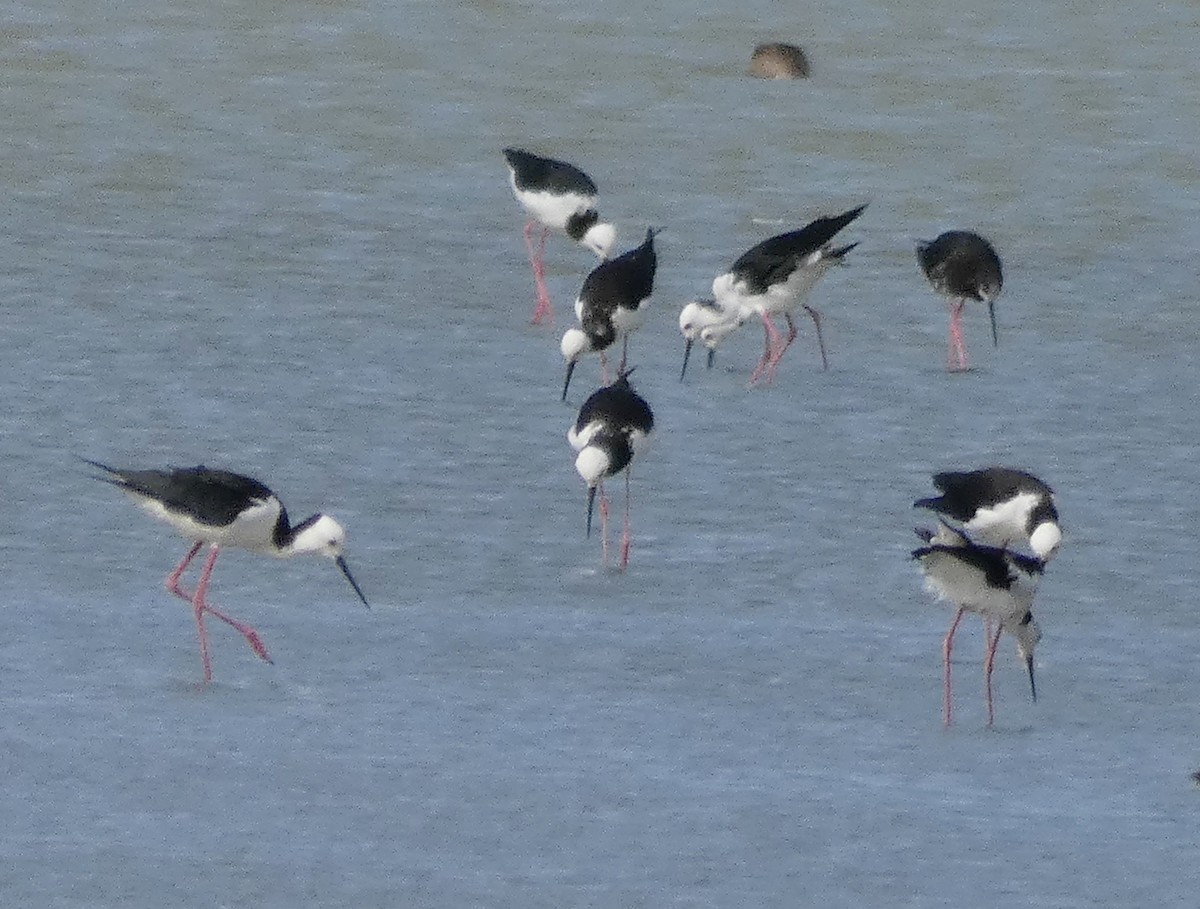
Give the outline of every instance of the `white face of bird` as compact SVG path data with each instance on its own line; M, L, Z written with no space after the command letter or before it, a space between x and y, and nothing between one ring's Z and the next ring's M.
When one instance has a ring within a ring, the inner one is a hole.
M589 349L589 343L586 334L578 329L570 329L563 334L560 346L563 358L569 363L573 362Z
M298 553L316 553L332 559L338 559L342 554L346 536L344 528L335 520L327 515L320 515L318 519L298 534L293 541L292 551Z
M600 222L592 226L583 236L580 243L602 259L608 259L615 243L616 233L614 226L607 223Z
M700 316L702 309L697 302L690 302L682 308L679 318L679 325L681 333L686 340L695 340L701 327Z
M1030 548L1042 561L1047 562L1056 556L1060 547L1062 538L1061 530L1057 524L1051 521L1046 521L1036 527L1030 537Z

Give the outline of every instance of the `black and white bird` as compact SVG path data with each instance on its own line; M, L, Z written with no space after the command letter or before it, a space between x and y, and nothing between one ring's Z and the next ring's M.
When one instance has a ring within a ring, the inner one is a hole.
M989 635L984 666L986 703L989 727L994 723L992 680L996 650L1001 633L1006 632L1016 639L1018 650L1029 679L1032 698L1036 701L1033 654L1042 633L1032 614L1033 598L1044 569L1042 560L996 547L980 545L962 533L954 544L932 542L933 532L917 530L928 544L913 551L911 556L920 563L928 590L958 608L943 644L944 689L943 694L943 719L947 727L951 722L951 657L954 634L965 612L970 611L998 624L994 634ZM943 532L956 533L952 528L944 526Z
M655 229L648 229L643 243L613 259L601 263L586 277L575 304L575 311L581 327L569 329L561 338L561 353L567 364L562 396L565 400L576 362L586 353L599 352L604 373L602 381L607 381L607 362L605 352L618 339L622 340L623 350L619 373L626 369L628 336L641 325L645 317L644 302L652 294L658 259L654 247Z
M1062 534L1053 490L1039 478L1022 470L995 466L971 471L951 471L935 474L932 481L941 495L917 500L913 506L931 510L947 521L959 526L974 540L1001 548L1028 547L1043 563L1052 560L1061 546ZM955 542L939 538L938 542Z
M628 380L630 370L621 372L616 382L598 389L582 404L576 421L568 432L568 441L577 454L575 468L587 485L587 534L589 538L596 496L599 489L602 526L602 542L604 562L608 563L607 522L608 508L602 485L604 480L626 470L626 479L624 524L622 537L620 567L625 568L628 562L630 539L630 493L629 470L632 459L646 448L654 427L654 418L650 407L644 399L633 390Z
M745 315L741 307L723 306L713 299L706 298L692 301L684 305L679 315L679 328L685 340L685 350L680 379L684 380L692 346L698 340L707 347L707 368L711 369L714 362L716 349L720 342L744 323Z
M138 470L120 469L87 459L88 464L106 473L101 479L127 492L148 514L167 523L194 543L165 581L166 590L192 604L198 631L205 684L212 680L212 671L204 620L206 613L232 626L242 634L256 654L267 662L272 662L257 632L249 625L229 617L207 602L206 594L215 563L221 547L234 547L281 558L312 552L333 559L364 605L369 605L361 589L352 576L343 554L346 533L342 526L329 515L316 514L293 526L282 503L268 487L250 477L202 466L162 470ZM179 579L205 543L212 547L200 573L195 591L191 595L181 588Z
M772 381L780 360L798 333L792 317L801 306L813 320L824 368L829 368L821 327L821 312L804 301L812 288L830 267L843 261L846 255L857 243L834 249L830 242L834 236L862 213L866 204L837 216L818 218L803 228L772 237L755 246L738 258L729 272L719 275L713 282L713 295L721 306L739 309L744 314L757 313L762 320L765 332L764 353L751 377L752 384L764 376L767 383ZM783 341L772 320L773 315L783 315L789 328L787 339Z
M503 153L510 172L510 183L515 196L530 217L523 232L535 281L537 301L532 322L537 325L544 319L553 320L552 307L544 277L544 249L546 240L551 230L562 232L603 259L607 258L615 241L615 230L612 225L601 221L596 206L598 188L590 177L581 170L566 162L544 157L517 148L506 148ZM543 229L535 251L532 233L540 223Z
M990 242L978 234L969 231L953 230L942 233L932 241L920 242L917 247L917 256L921 269L936 292L948 299L950 314L947 365L948 371L966 371L968 365L961 325L962 312L968 299L983 302L988 308L994 345L999 346L994 304L1003 286L1001 259Z

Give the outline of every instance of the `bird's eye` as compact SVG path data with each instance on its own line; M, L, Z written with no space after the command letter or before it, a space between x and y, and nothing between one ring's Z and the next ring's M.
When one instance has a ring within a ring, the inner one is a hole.
M1022 618L1019 624L1023 626L1027 625L1031 622L1033 617L1031 612L1026 612Z

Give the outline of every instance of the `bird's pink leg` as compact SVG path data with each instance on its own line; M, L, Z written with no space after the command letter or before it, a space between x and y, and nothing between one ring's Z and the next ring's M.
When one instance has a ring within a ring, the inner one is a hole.
M176 568L167 577L163 583L166 590L176 596L189 602L193 599L192 595L183 590L178 584L187 567L199 551L203 544L202 542L196 542Z
M267 663L273 662L255 629L249 625L236 620L209 605L206 600L206 594L210 579L219 551L219 546L214 545L203 567L192 602L200 638L201 654L206 683L211 681L211 669L208 651L207 637L202 616L207 612L240 632L257 655Z
M961 319L965 304L963 299L950 300L950 320L947 367L949 372L964 371L968 370L968 364L962 332Z
M609 384L609 379L607 369L607 359L605 351L600 351L599 356L602 369L602 384L606 385ZM624 361L622 361L622 370L624 367Z
M599 488L600 498L601 529L603 562L606 569L609 563L607 534L608 514L608 503L602 484Z
M625 499L624 524L622 538L620 569L624 570L627 567L629 556L631 534L630 521L630 471L627 467L625 477Z
M788 326L788 334L786 339L775 355L768 368L767 375L767 384L773 383L776 370L786 350L791 346L798 334L794 321L790 313L785 313L785 320ZM814 315L818 330L818 337L820 340L820 330L819 315ZM821 344L822 354L824 358L823 340ZM812 314L817 312L806 307Z
M533 272L537 297L535 309L531 324L541 324L543 319L553 324L553 314L552 307L544 277L544 248L549 232L549 228L544 227L536 252L531 235L534 229L539 225L538 221L530 219L525 226L523 234Z
M998 626L994 635L988 643L988 647L984 670L985 674L985 689L988 717L987 726L992 727L994 720L992 681L995 655L1002 630L1002 626Z
M780 334L765 311L760 315L764 326L764 353L751 376L749 381L749 385L754 385L762 375L772 359L773 353L779 342Z
M951 706L952 702L951 681L951 656L954 636L966 609L960 607L956 613L949 629L943 641L944 688L943 711L944 726L951 726Z

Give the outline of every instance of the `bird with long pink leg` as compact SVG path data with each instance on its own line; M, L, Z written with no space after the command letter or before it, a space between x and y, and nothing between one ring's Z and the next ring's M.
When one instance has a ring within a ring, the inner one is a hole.
M212 672L205 616L213 616L238 631L261 660L273 662L256 629L216 609L206 598L216 558L223 547L233 547L280 558L313 553L332 559L364 605L370 606L344 559L345 530L335 519L319 512L293 526L281 501L268 487L247 476L202 466L161 470L135 470L115 468L89 459L85 462L106 473L100 478L129 494L148 514L169 524L193 544L164 582L167 591L191 604L198 632L204 684L211 682ZM189 593L179 584L186 569L206 543L210 548L193 593Z
M932 241L918 243L917 256L921 269L935 291L947 299L950 313L947 364L948 372L968 371L968 361L961 323L966 301L970 300L985 303L988 308L994 345L998 347L998 335L994 303L1002 290L1003 280L1001 260L991 243L979 234L970 231L955 230L942 233Z
M607 522L608 516L608 502L603 490L603 481L625 470L626 475L624 520L619 565L622 570L628 565L631 534L630 523L630 466L634 457L645 449L654 428L653 412L647 402L631 388L628 378L631 369L622 372L616 382L598 389L584 403L574 424L568 432L568 441L577 454L575 468L587 485L587 534L590 538L594 508L598 494L600 502L603 559L606 567L609 563Z
M774 236L754 246L736 260L730 270L714 279L712 290L716 302L722 309L747 314L758 314L764 326L764 352L750 378L750 383L772 383L781 358L799 334L794 322L795 312L802 307L813 320L823 367L829 369L821 322L821 312L805 301L816 284L832 266L843 263L846 255L858 244L853 243L840 247L831 246L832 238L861 214L866 204L837 216L818 218L801 229ZM788 334L785 340L772 321L774 315L783 315L788 327Z
M545 281L544 256L546 240L552 230L563 233L601 258L607 259L615 241L615 227L601 220L596 207L598 192L596 185L588 175L572 164L514 148L506 148L503 153L510 172L510 184L515 197L529 216L523 235L535 281L536 303L532 323L553 322L553 309ZM541 226L540 238L535 246L532 234Z

